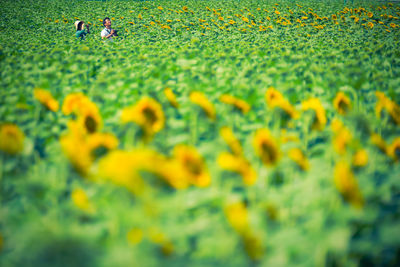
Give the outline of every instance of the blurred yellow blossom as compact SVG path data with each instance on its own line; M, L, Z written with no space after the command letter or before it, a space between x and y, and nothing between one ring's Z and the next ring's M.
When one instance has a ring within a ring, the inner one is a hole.
M25 136L24 134L17 125L9 123L5 124L0 125L0 150L12 155L15 154L21 153L24 147L24 142Z
M42 89L38 88L35 88L34 91L34 97L44 106L49 110L53 111L54 112L58 111L59 107L59 104L57 100L55 100L51 93L47 90Z

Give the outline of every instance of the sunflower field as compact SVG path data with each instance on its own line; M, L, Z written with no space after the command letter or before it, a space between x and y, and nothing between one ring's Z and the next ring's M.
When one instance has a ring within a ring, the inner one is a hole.
M0 10L0 266L290 266L400 266L400 3L396 1L331 1L191 0L151 1L3 0ZM104 17L109 17L119 36L106 40L100 38ZM77 19L90 26L90 32L82 41L75 36Z

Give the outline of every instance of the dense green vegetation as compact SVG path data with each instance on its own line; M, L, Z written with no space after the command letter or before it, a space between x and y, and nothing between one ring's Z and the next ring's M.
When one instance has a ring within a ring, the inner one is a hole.
M400 107L400 68L399 29L400 5L395 2L355 1L344 6L343 1L119 1L17 1L2 1L0 28L0 266L245 266L249 265L272 266L397 266L400 262ZM112 40L101 40L102 21L107 15L120 34ZM92 32L83 41L75 38L75 20L84 20Z

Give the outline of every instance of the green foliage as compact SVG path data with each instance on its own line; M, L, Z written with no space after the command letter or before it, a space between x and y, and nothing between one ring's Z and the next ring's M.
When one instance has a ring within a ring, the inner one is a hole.
M400 134L400 127L385 111L379 119L375 113L377 98L374 92L381 91L396 104L400 102L399 4L385 5L371 1L356 1L344 8L342 1L276 1L204 1L69 1L2 1L0 25L0 122L17 124L25 136L23 152L15 156L0 151L0 266L220 266L245 266L253 264L276 266L347 266L362 265L395 266L399 264L400 162L378 149L369 138L377 132L389 146ZM211 186L204 188L173 189L148 173L142 175L155 188L146 197L137 197L124 188L105 182L96 182L82 176L72 168L62 151L59 140L66 133L69 116L47 110L33 96L34 87L48 90L61 105L68 94L82 92L98 105L104 124L103 131L112 133L120 140L119 149L140 148L140 128L133 124L123 125L120 120L121 109L136 104L143 96L149 96L161 103L166 119L165 127L145 146L170 156L174 147L181 143L193 145L204 158L211 176ZM221 126L229 126L243 146L243 154L256 171L258 178L254 186L245 186L240 175L222 170L217 163L218 154L229 149L218 134ZM313 131L309 127L316 114L305 112L296 120L284 118L284 114L269 108L265 102L265 93L272 85L300 112L303 102L312 97L318 98L326 112L327 126L321 131ZM335 188L334 177L335 164L343 159L351 165L353 155L360 149L366 149L369 161L365 167L351 167L365 203L362 209L355 209ZM230 225L224 213L224 206L238 200L246 202L251 228L263 244L261 259L253 260L247 255L242 237ZM254 133L259 128L268 128L277 140L293 134L299 142L281 142L282 159L272 167L264 167L252 148ZM334 135L330 126L334 118L339 118L353 135L344 156L333 149ZM192 91L202 91L215 106L217 117L215 121L208 120L200 109L188 100ZM83 188L95 209L93 213L82 211L70 199L75 188ZM245 100L252 109L245 115L218 100L224 93ZM304 172L287 156L291 148L300 148L309 160L310 169ZM339 115L333 104L338 91L345 93L353 105L348 115ZM101 40L102 21L105 16L112 18L112 25L120 34L112 40ZM75 36L74 21L80 19L90 25L90 34L81 42ZM152 228L161 231L173 245L172 254L166 253L169 248L152 240ZM132 228L143 229L143 239L137 244L128 243L127 234ZM163 93L167 86L177 95L179 109L174 109ZM331 17L337 15L337 25Z

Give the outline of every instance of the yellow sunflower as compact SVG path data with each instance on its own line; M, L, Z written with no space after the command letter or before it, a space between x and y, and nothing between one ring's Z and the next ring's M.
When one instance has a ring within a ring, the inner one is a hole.
M360 167L365 166L368 162L368 154L366 150L364 149L359 149L353 156L352 161L352 165L356 167Z
M302 110L305 111L310 110L314 111L315 115L315 117L312 126L313 129L322 130L325 126L327 121L326 117L326 113L319 99L317 98L311 98L307 100L302 102Z
M42 89L38 88L35 88L34 91L34 97L44 106L49 110L53 111L54 112L58 111L59 107L59 104L57 100L55 100L51 93L47 90Z
M331 127L334 133L333 145L335 150L338 154L344 154L346 150L347 145L351 142L352 138L352 135L349 129L344 126L342 122L336 119L335 118L332 122Z
M93 213L95 210L93 205L89 199L85 191L81 188L77 188L73 190L71 194L71 198L74 205L81 210L89 213Z
M334 171L334 182L337 189L341 194L345 200L355 207L358 208L362 208L364 204L364 200L362 195L359 189L357 181L354 176L350 168L346 162L341 161L336 164Z
M74 93L67 95L66 98L65 97L62 107L62 111L64 115L68 115L72 113L78 113L80 109L84 102L90 101L86 96L81 93Z
M157 101L153 99L148 97L144 97L134 106L123 109L121 119L123 123L134 122L140 126L147 134L151 135L160 131L161 131L164 126L165 120L164 114L161 105Z
M90 101L86 101L84 102L83 102L79 109L80 109L78 115L78 122L87 132L88 133L94 133L98 131L102 128L102 119L98 109L97 105Z
M387 153L392 159L396 161L399 160L400 156L400 137L397 137L387 148Z
M189 181L196 186L201 187L205 187L209 186L211 182L211 178L206 166L204 159L201 156L196 150L195 148L184 145L178 145L173 149L174 158L180 163L185 174Z
M297 148L292 148L294 149L290 149L288 154L289 158L295 162L301 169L305 171L309 169L309 164L308 160L304 154L301 149Z
M275 139L271 136L270 132L266 129L261 129L256 132L256 133L253 139L253 146L257 155L261 158L262 162L266 165L273 165L277 163L280 157L280 150L278 145Z
M386 110L396 124L400 124L400 107L394 102L385 96L386 95L382 92L377 91L375 93L378 99L378 101L375 108L376 115L379 119L381 116L382 110Z
M239 110L244 114L246 114L250 109L250 105L246 102L243 100L227 94L224 94L218 99L223 103L231 105L238 110Z
M0 150L12 155L22 152L24 146L24 142L25 136L18 126L17 125L8 123L9 124L6 124L0 125Z
M171 88L167 87L164 89L164 93L169 102L173 107L178 108L179 106L179 105L176 99L176 95L174 93Z
M223 169L230 171L235 172L241 175L243 179L243 182L247 185L252 185L256 182L257 176L256 172L254 170L246 159L241 156L236 155L226 152L222 152L218 157L217 161L219 166Z
M273 87L269 87L265 94L265 99L267 103L268 106L273 109L277 107L281 109L289 116L294 119L298 118L298 114L297 112L294 108L284 96L278 91L274 88Z
M387 145L385 141L383 139L379 134L373 133L370 138L371 142L384 153L388 152L387 151Z
M230 225L239 233L244 233L249 231L249 217L247 209L243 202L238 202L236 203L230 204L226 206L224 210L225 214L226 217Z
M220 129L220 134L231 150L233 154L238 156L242 155L243 151L242 147L239 141L235 136L231 129L229 127L225 126Z
M215 120L216 116L216 114L214 106L207 98L203 93L199 92L192 92L190 95L190 101L195 104L202 108L202 109L205 113L210 119Z
M351 108L351 103L349 98L342 92L338 92L333 102L333 104L338 113L343 115L347 113Z

